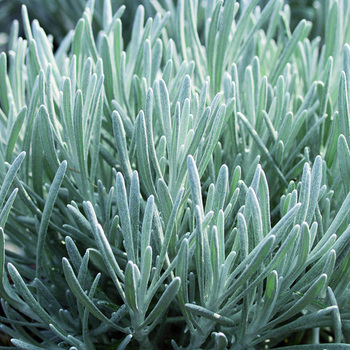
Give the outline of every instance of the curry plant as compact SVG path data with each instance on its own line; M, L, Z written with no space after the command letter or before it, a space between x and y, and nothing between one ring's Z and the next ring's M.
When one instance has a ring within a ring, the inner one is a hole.
M227 349L350 349L350 254L350 104L350 4L344 0L332 0L314 5L321 17L314 20L320 37L311 38L312 23L303 19L291 30L291 8L281 0L267 1L262 8L259 1L210 0L144 1L139 5L106 1L77 1L73 11L83 11L74 29L54 48L53 36L46 34L37 20L30 21L25 5L21 8L25 38L20 37L18 21L13 24L7 51L0 54L0 291L2 311L0 329L17 348L26 349ZM64 11L67 1L59 1Z

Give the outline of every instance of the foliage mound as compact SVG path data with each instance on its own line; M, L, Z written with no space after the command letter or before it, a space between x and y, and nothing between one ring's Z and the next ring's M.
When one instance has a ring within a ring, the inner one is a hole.
M106 0L97 8L89 1L80 20L54 50L53 36L47 35L35 19L31 24L25 6L22 10L25 39L18 36L19 24L14 21L9 42L9 52L0 54L0 260L1 332L9 336L13 345L22 349L234 349L349 349L350 335L350 150L350 46L350 2L331 0L316 8L326 16L317 22L322 35L309 40L312 24L304 19L291 31L291 9L281 0L268 1L261 9L257 1L210 0L146 1L136 9L132 4L133 25L123 26L124 5L113 14L111 0ZM145 20L145 9L153 16Z

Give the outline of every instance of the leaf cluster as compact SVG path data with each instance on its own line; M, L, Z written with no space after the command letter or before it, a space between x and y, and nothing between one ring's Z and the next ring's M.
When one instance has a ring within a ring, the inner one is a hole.
M0 316L0 330L9 335L14 346L24 349L161 349L167 347L177 349L323 349L327 342L327 348L350 349L350 311L348 302L350 275L350 149L349 94L350 82L350 5L345 1L328 1L323 38L309 39L312 24L303 18L292 32L290 7L281 0L268 2L260 9L258 0L243 2L212 0L147 1L136 8L130 36L121 19L128 5L113 11L111 0L104 0L102 6L89 0L74 30L69 32L56 50L37 20L30 22L26 7L21 7L25 38L19 37L19 23L14 21L9 42L9 52L0 54L0 293L4 316Z

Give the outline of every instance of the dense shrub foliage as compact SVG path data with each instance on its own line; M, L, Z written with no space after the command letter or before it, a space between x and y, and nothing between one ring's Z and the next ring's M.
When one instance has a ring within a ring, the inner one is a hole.
M110 0L87 2L78 0L69 17L85 7L81 18L58 44L41 27L37 19L30 23L26 7L21 8L25 38L20 37L18 21L12 26L7 53L0 53L0 292L2 311L0 331L8 336L14 346L23 349L234 349L349 349L350 336L350 147L350 2L331 0L309 6L309 21L302 19L292 31L292 9L281 0L265 1L261 8L258 1L210 0L147 0L137 7L138 2L127 2L116 9ZM66 26L59 13L68 13L64 0L45 4L39 11L57 11L57 32Z

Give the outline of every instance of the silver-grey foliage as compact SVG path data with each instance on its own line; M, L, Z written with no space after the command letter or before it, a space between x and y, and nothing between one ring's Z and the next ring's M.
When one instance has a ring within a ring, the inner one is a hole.
M349 120L350 60L350 4L344 0L327 2L324 38L308 39L312 24L304 19L290 32L291 10L282 0L270 1L261 9L257 1L211 0L145 1L145 7L156 14L146 20L144 7L140 5L135 12L130 41L124 43L122 16L125 10L124 5L113 15L111 1L105 0L102 9L89 1L80 20L54 52L52 42L35 19L31 24L26 9L22 8L25 39L18 37L18 24L14 24L9 43L9 53L0 53L0 242L1 300L4 316L0 316L0 330L11 337L13 345L22 349L162 349L167 348L232 350L280 348L285 340L289 343L280 349L348 349L350 340L349 284L350 280L350 124ZM95 15L103 29L95 37L93 19Z

